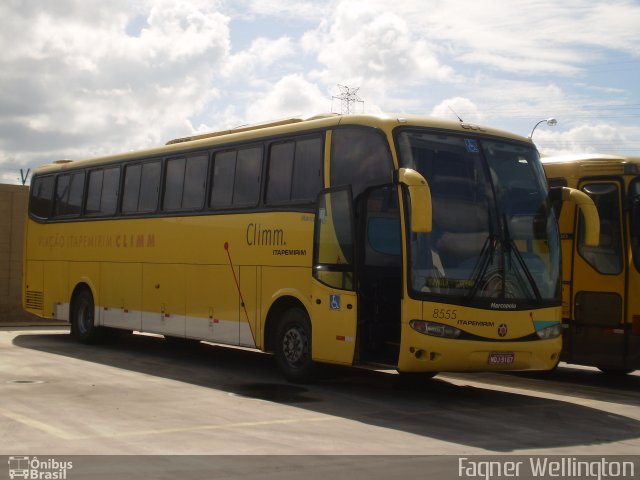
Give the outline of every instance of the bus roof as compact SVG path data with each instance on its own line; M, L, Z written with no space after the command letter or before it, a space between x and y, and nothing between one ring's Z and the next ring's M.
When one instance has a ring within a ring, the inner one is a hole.
M274 137L342 125L359 125L375 127L389 133L395 128L402 125L432 128L485 136L500 137L532 144L530 139L499 129L468 123L417 115L394 114L362 115L321 114L309 117L294 117L238 127L231 129L174 139L161 146L147 149L75 161L67 160L58 160L38 167L34 173L40 174L117 162L178 154L221 145L255 141L265 138Z
M640 157L636 156L613 155L609 154L572 154L566 155L547 157L542 157L542 162L549 176L576 177L603 175L613 175L636 174L640 174Z

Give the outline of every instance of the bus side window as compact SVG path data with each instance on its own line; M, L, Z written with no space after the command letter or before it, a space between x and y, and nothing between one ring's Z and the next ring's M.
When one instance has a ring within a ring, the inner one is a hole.
M100 205L102 193L104 170L100 169L98 170L90 171L87 189L87 194L85 210L85 214L96 214L100 213Z
M260 188L262 165L262 146L238 150L237 157L233 191L233 206L256 206L260 197Z
M295 142L286 142L272 145L270 149L266 194L266 202L269 204L275 204L287 202L291 199L291 186L295 148Z
M331 186L351 184L354 198L358 197L368 186L377 184L388 183L390 174L393 168L391 156L387 140L378 130L370 128L347 127L334 129L332 137L332 146L330 170Z
M295 201L300 200L314 200L319 192L322 188L322 171L323 149L323 143L320 137L315 138L301 139L296 142L295 158L293 172L293 178L291 192L291 199Z
M205 196L206 182L208 163L208 154L189 157L187 160L185 175L182 204L182 209L195 209L203 207Z
M598 272L604 274L616 275L622 272L621 230L619 197L617 184L611 183L594 183L583 186L582 190L589 195L596 205L600 219L600 241L598 247L589 247L584 244L585 234L584 223L580 217L578 231L578 250L581 256Z
M139 165L131 165L126 167L125 172L124 186L123 190L122 211L124 213L135 213L138 209L138 203L142 165L138 164Z
M180 158L176 159L172 159L167 161L162 210L176 210L181 208L184 184L184 179L186 160L185 158Z
M304 138L272 145L270 149L266 194L266 203L273 204L308 201L313 201L322 187L322 151L323 143L320 137Z
M101 202L101 212L105 214L113 214L116 212L120 180L120 168L109 168L111 169L106 169L104 175Z
M157 208L158 197L160 181L161 165L159 161L154 161L141 164L131 165L125 168L122 207L122 213L154 212Z
M36 217L46 219L50 217L52 209L55 178L54 176L49 176L47 177L36 177L31 188L31 192L30 213Z
M167 161L167 172L165 180L165 188L163 206L163 210L190 210L202 208L205 196L206 178L208 163L208 155L199 155L182 158L171 159Z
M138 206L137 210L140 212L151 212L157 210L159 193L161 170L161 164L158 160L154 162L144 163L142 166L141 183L138 202Z
M221 208L230 207L232 202L233 188L235 174L236 152L234 149L233 151L219 152L215 154L212 176L212 187L210 199L210 207L215 208Z
M85 176L84 172L76 172L67 174L59 175L57 180L54 210L54 216L75 216L80 215L84 190L84 182Z
M89 177L85 210L85 214L106 215L111 215L116 212L120 170L118 166L114 168L102 169L94 170L89 173Z

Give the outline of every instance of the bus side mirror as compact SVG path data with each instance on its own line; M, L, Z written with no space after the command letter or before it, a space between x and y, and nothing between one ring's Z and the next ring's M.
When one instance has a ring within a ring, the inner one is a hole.
M562 207L563 200L562 199L562 187L550 187L548 196L551 204L551 206L555 213L558 220L560 219L560 215Z
M560 190L560 193L562 201L569 201L575 204L582 212L585 224L585 246L597 247L599 245L600 233L600 225L598 211L592 199L586 194L579 190L567 187L552 188L550 192L550 197L552 201L558 193L553 192Z
M411 231L415 233L430 233L432 229L432 205L430 189L428 183L420 173L415 170L407 168L400 168L397 172L397 182L406 186L409 194L411 205Z

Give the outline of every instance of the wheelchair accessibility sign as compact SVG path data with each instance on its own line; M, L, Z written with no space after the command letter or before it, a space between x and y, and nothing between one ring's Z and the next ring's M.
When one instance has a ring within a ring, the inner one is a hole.
M331 294L333 295L329 295L329 309L332 310L340 310L341 308L341 296L336 294Z

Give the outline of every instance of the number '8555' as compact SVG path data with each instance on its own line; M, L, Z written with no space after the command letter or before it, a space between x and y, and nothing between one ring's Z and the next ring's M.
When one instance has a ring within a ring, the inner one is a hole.
M457 310L455 309L439 309L437 308L433 310L433 318L436 319L455 320L457 317Z

